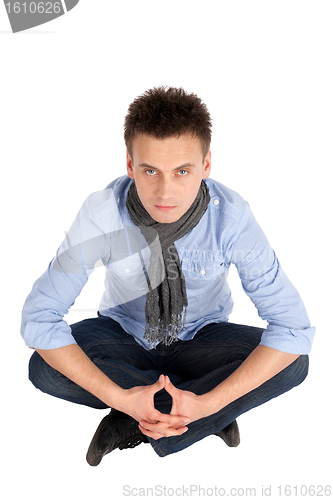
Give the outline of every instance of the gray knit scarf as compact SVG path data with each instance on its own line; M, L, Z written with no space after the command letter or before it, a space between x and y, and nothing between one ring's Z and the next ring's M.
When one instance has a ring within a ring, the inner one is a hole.
M194 228L199 222L207 209L210 199L209 191L205 182L202 181L196 198L191 206L180 219L172 223L159 223L154 220L145 209L140 200L134 182L130 186L127 197L126 206L132 221L140 230L151 249L151 254L147 277L148 290L145 308L146 325L144 337L148 342L150 348L155 346L159 342L169 345L177 339L177 335L185 326L186 312L188 303L187 298L185 279L182 270L177 250L174 242L181 238ZM163 262L161 262L160 253L156 253L152 244L158 233ZM160 283L155 289L151 285L151 281ZM158 276L165 277L158 280Z

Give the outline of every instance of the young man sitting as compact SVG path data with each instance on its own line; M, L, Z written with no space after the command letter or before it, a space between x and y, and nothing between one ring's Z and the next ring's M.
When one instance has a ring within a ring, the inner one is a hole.
M67 235L45 273L35 282L23 308L22 333L27 345L35 349L30 361L30 380L40 390L59 398L96 408L112 408L110 414L103 418L89 446L87 460L90 465L98 465L104 455L117 448L125 449L148 441L160 457L177 452L212 434L219 436L231 447L240 444L236 417L300 384L308 373L308 358L315 330L310 324L299 294L284 273L275 254L244 199L232 190L209 178L211 167L211 119L205 104L196 96L181 89L160 87L147 91L130 105L125 121L125 140L127 151L127 175L116 179L103 190L92 194L85 201ZM86 283L98 260L106 267L105 288L97 316L69 326L63 319ZM268 324L266 329L228 323L233 304L227 278L230 265L235 264L245 291Z

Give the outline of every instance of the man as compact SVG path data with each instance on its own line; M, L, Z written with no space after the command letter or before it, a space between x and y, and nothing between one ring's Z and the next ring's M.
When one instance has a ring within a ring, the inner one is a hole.
M36 282L23 308L22 333L27 345L35 349L30 361L30 379L37 388L56 397L97 408L112 408L111 413L103 418L89 446L87 460L90 465L98 465L103 457L116 448L129 448L148 441L160 457L179 451L209 435L216 434L230 446L237 446L240 440L236 418L241 414L293 388L305 379L308 369L308 358L315 330L310 324L299 295L282 270L277 258L243 198L233 191L209 178L211 167L211 119L206 107L198 97L181 89L160 87L147 91L130 105L125 121L125 141L127 149L127 175L116 179L103 190L88 197L46 272ZM63 319L100 259L106 268L105 289L97 316L69 326ZM227 281L228 269L232 263L236 266L244 289L268 324L266 329L227 323L233 304Z

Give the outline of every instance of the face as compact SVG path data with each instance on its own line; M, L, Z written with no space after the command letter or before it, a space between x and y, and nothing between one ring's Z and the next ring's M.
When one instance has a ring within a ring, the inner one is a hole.
M139 135L134 138L132 146L132 158L127 151L127 172L129 177L135 180L138 195L144 207L154 220L161 223L169 223L177 221L188 209L196 198L202 180L209 176L211 168L211 152L203 159L202 145L200 139L184 135L163 139L156 139L146 135Z

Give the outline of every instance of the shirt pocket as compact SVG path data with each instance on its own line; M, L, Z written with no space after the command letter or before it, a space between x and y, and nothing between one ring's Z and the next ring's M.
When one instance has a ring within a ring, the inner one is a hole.
M108 277L111 283L112 292L116 297L118 304L126 303L146 295L148 290L148 286L145 266L138 253L137 253L116 261L110 260L107 265L107 269Z
M225 265L222 261L202 258L201 259L195 260L184 259L182 262L182 268L185 280L189 305L189 309L193 312L195 311L201 315L206 308L206 299L210 294L210 289L219 289L221 285L221 280L224 280L227 267Z

